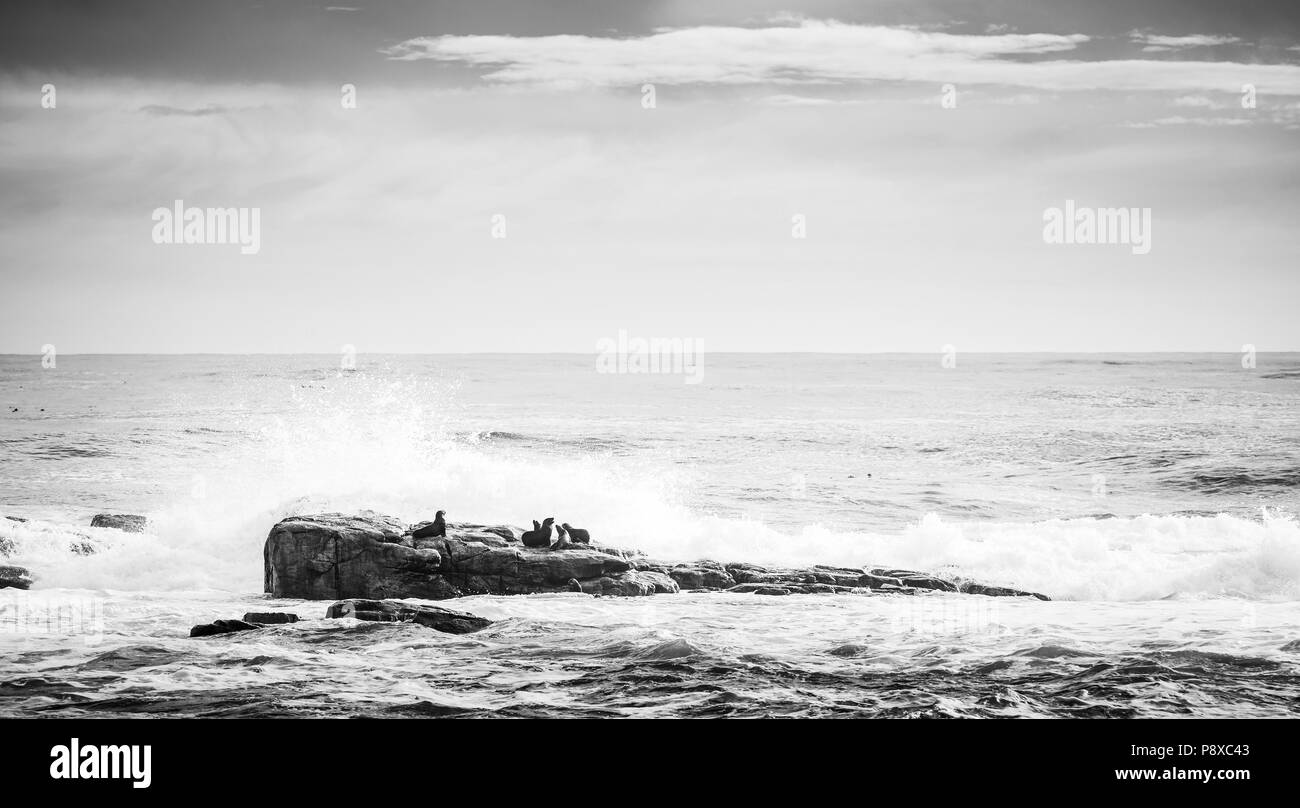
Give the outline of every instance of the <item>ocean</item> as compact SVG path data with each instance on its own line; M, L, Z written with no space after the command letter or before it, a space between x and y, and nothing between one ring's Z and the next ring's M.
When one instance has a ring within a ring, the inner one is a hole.
M593 355L358 355L350 369L339 355L59 356L51 369L37 356L0 356L0 517L0 559L33 572L31 590L0 589L0 715L419 716L1296 716L1300 699L1300 354L1259 354L1252 368L1238 354L958 355L950 368L939 354L707 354L698 384L679 374L599 374ZM476 635L443 635L420 626L318 620L328 603L271 599L262 593L262 546L272 524L288 515L367 509L419 522L444 509L450 521L525 525L547 516L589 529L596 540L668 559L895 567L954 574L1049 595L1052 601L960 595L788 595L693 593L616 600L575 593L462 599L448 604L499 621ZM189 639L191 625L274 609L313 619L242 635ZM147 514L150 528L141 535L88 526L96 512Z

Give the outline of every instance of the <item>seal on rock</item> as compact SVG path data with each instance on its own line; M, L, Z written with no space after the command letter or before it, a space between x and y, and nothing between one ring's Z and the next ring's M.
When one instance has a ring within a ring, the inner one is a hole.
M550 549L555 550L564 550L572 547L565 529L562 525L556 527L557 537L555 544L551 545Z
M440 510L436 512L435 521L418 529L412 533L413 538L418 539L446 536L446 525L444 519L445 511Z
M562 523L562 529L568 532L569 540L575 543L590 544L591 541L589 531L582 529L572 527L567 523Z
M539 548L549 548L550 544L551 531L551 527L554 521L553 517L547 517L541 525L534 520L535 530L524 532L521 537L523 543L526 547Z

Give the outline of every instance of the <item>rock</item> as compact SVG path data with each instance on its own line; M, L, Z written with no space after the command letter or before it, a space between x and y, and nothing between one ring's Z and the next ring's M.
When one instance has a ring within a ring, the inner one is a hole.
M90 526L100 528L112 528L128 532L138 533L144 532L147 525L147 520L145 516L126 514L97 514L92 519Z
M622 558L584 546L559 552L544 548L527 548L488 529L454 530L449 525L448 536L409 542L416 546L387 543L386 535L401 537L401 524L342 517L334 514L286 520L273 528L266 545L266 591L278 597L363 597L367 598L412 597L436 600L474 594L517 594L570 591L569 579L591 580L628 571L632 566ZM482 540L486 534L492 543Z
M901 587L903 583L899 579L891 577L876 575L872 573L863 573L858 580L858 586L874 589L879 589L886 586Z
M335 603L327 609L326 619L349 618L381 622L413 622L445 633L464 634L481 630L491 625L492 621L469 613L432 606L411 604L390 600L346 599Z
M12 540L6 537L0 537L0 556L7 556L12 555L15 549L15 545Z
M753 582L735 585L726 591L741 593L750 593L764 595L817 594L839 594L853 592L854 588L821 583L790 583L780 584Z
M832 655L842 657L854 657L862 655L868 651L867 647L863 645L851 643L847 643L836 647L826 652Z
M1050 598L1043 594L1003 587L989 586L969 581L965 581L958 586L962 593L999 597L1032 597L1044 601L1050 601Z
M243 615L243 621L247 623L261 625L294 623L298 622L300 618L296 614L275 612L264 613L250 612Z
M501 543L521 543L522 529L504 525L490 526L479 525L468 523L457 523L447 522L448 535L457 538L468 541L478 541L491 544L497 540Z
M902 570L889 570L877 568L871 570L870 574L881 577L897 579L901 585L918 589L925 589L952 592L959 591L958 584L952 581L918 572Z
M757 565L745 563L726 564L724 568L737 584L761 582L767 580L771 573L768 568Z
M264 546L264 590L275 597L333 600L356 597L418 597L435 599L452 596L440 575L443 558L435 549L419 549L401 543L405 526L395 520L377 515L322 514L287 518L273 527Z
M517 528L448 522L447 536L416 539L402 521L365 511L360 515L324 514L287 518L273 527L264 546L265 591L274 596L329 600L408 598L438 600L476 594L498 595L579 591L597 595L641 596L689 589L760 593L769 595L868 592L911 594L924 590L1003 596L1047 597L1019 590L950 579L907 570L848 568L822 565L799 569L707 561L669 564L617 548L576 544L556 548L524 547Z
M78 538L69 541L68 547L69 551L76 555L90 555L96 553L99 548L98 544L90 538L78 534Z
M710 561L704 561L693 564L679 564L666 571L682 589L693 590L707 590L728 589L736 585L736 581L723 565Z
M637 570L630 571L579 581L580 590L588 594L606 596L647 596L659 593L676 593L680 587L669 577L661 573Z
M239 620L218 620L210 624L195 625L191 630L190 637L201 637L259 629L261 627L252 623Z
M13 566L0 566L0 589L7 588L28 589L34 581L29 571L23 567Z
M25 523L28 521L26 518L14 516L5 516L6 519L17 523Z
M631 577L639 582L651 584L654 594L674 594L680 592L680 586L670 575L661 572L637 569L621 574L623 578Z

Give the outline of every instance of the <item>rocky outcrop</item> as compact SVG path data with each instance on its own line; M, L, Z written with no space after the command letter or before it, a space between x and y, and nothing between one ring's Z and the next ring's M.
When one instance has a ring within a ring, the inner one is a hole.
M32 585L32 580L31 573L21 566L0 566L0 591L7 587L19 590L24 590Z
M113 528L127 532L141 533L145 531L147 524L147 520L145 516L129 514L97 514L92 519L90 526L100 528Z
M273 527L264 547L264 590L274 596L326 600L356 597L407 597L437 599L455 596L441 576L442 558L436 549L414 547L409 536L403 536L406 526L396 520L373 514L355 515L324 514L285 519Z
M33 582L33 578L28 570L22 567L14 566L0 566L0 589L7 588L28 589Z
M299 619L298 615L291 613L272 612L264 613L251 612L246 614L242 617L244 622L258 625L281 624L296 623Z
M261 626L240 620L217 620L210 624L195 625L190 632L190 637L203 637L258 629Z
M1048 600L1044 595L906 570L820 566L799 569L710 561L674 564L654 560L616 548L572 543L562 549L524 547L519 528L447 522L447 536L416 539L411 528L390 517L363 511L360 515L328 514L291 517L273 526L264 547L265 591L276 597L337 600L362 599L376 603L391 598L444 599L477 594L501 595L579 591L594 595L643 596L690 590L714 590L771 595L856 593L915 593L928 590L998 596L1030 596Z
M448 536L415 540L400 522L375 514L356 515L325 514L287 518L273 528L264 547L265 591L275 596L313 599L394 598L443 599L476 594L517 594L570 591L570 580L589 581L608 577L617 582L633 567L628 561L608 552L586 546L565 551L524 548L516 537L496 528L448 524ZM629 590L641 588L633 582L626 585Z
M347 599L335 603L328 608L326 619L353 618L369 621L386 622L413 622L445 633L464 634L479 631L491 625L492 621L469 613L432 606L389 600Z

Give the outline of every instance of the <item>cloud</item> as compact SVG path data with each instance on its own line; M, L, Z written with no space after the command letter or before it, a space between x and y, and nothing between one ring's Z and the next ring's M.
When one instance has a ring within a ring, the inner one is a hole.
M803 96L791 94L778 94L765 97L761 99L763 103L779 106L821 106L835 104L835 100L822 97Z
M1142 129L1166 126L1213 126L1211 127L1251 125L1254 121L1248 118L1222 117L1198 117L1172 116L1155 119L1149 122L1127 124L1127 128L1137 128Z
M191 109L159 104L149 104L140 107L139 111L148 115L165 116L178 116L201 117L222 114L228 111L225 107L211 106Z
M1215 35L1166 36L1145 33L1135 30L1130 32L1130 37L1133 41L1147 45L1143 51L1163 51L1194 47L1206 47L1242 43L1241 39L1235 36Z
M1228 105L1217 102L1212 99L1205 96L1197 95L1179 96L1172 101L1175 106L1186 107L1192 107L1212 109L1220 109L1227 108Z
M1300 66L1243 64L1231 62L1125 59L1093 61L1052 57L1075 54L1091 38L1082 34L1025 34L967 35L803 19L797 25L753 28L710 26L663 30L641 37L462 35L412 38L381 51L395 61L429 60L486 69L483 78L494 83L543 85L557 88L639 86L644 83L737 85L758 84L863 83L886 81L1005 85L1056 91L1099 89L1106 90L1239 91L1244 83L1254 84L1261 92L1300 96ZM1149 38L1142 40L1158 46L1167 41L1207 40L1203 37Z

